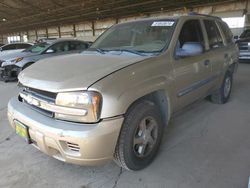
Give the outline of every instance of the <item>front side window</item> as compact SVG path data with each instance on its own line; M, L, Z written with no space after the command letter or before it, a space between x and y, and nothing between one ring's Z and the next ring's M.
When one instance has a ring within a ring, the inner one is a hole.
M189 20L184 23L181 30L176 46L176 56L182 57L193 56L198 55L204 52L204 39L201 27L200 21L198 20Z
M174 20L165 20L155 21L149 20L151 21L144 21L128 23L117 25L112 27L101 36L96 41L90 48L96 48L101 49L105 51L124 50L129 50L144 53L152 53L161 52L168 44L171 39L174 28L175 22Z
M217 26L215 22L216 21L208 20L204 20L205 27L206 29L209 42L209 47L212 49L217 48L223 46L223 41L221 35Z
M39 53L46 49L50 44L46 43L38 43L25 50L27 52L35 53Z

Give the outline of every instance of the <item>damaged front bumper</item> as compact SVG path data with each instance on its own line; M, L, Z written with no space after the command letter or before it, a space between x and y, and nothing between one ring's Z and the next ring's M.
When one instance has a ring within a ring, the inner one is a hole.
M7 65L9 66L0 67L0 72L1 78L5 81L9 81L16 80L19 73L20 73L21 69L21 68L15 65Z

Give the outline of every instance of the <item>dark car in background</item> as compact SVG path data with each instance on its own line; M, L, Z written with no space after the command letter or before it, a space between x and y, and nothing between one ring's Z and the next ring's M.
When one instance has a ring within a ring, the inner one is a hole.
M249 61L250 63L250 29L245 30L242 34L241 34L239 38L236 42L237 46L238 45L240 53L239 51L239 59L242 63L243 61L245 62Z
M73 53L77 53L81 52L89 47L89 43L80 40L72 39L58 39L56 40L49 40L45 42L35 44L35 45L23 51L17 53L4 56L0 56L0 62L2 62L0 69L0 76L4 81L8 81L15 80L20 72L27 67L41 59L48 58L53 56L64 55Z
M5 45L6 44L0 43L0 47Z

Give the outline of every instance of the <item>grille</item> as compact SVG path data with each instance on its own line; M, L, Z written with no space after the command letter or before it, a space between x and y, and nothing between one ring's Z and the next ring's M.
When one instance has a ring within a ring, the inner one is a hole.
M66 142L68 149L74 152L80 152L80 148L78 144L70 143L71 142Z
M32 95L36 97L38 97L44 100L50 101L51 102L55 102L56 96L57 94L55 93L44 91L31 88L25 87L24 86L22 90L28 94Z
M48 92L31 88L26 87L22 86L20 86L21 90L22 93L27 94L42 100L45 101L52 103L55 103L55 99L57 94L55 93ZM45 110L33 105L28 103L19 95L19 101L23 102L24 103L30 107L34 110L42 114L50 117L54 117L54 113L50 111Z

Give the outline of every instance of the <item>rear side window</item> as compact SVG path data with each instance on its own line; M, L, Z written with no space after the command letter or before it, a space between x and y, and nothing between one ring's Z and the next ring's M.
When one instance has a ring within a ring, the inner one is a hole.
M233 35L227 24L224 22L218 22L219 25L225 37L226 41L228 44L233 43Z
M78 41L71 41L70 44L70 50L83 50L87 49L88 45L82 42Z
M33 45L27 44L21 44L21 48L24 49L26 49L32 46Z
M53 45L51 48L54 52L55 53L60 53L70 51L69 46L69 42L67 41L63 42L59 42Z
M15 45L17 46L17 49L25 49L31 46L30 44L21 44L23 43Z
M223 46L223 41L221 35L217 26L215 22L216 21L208 20L204 20L205 27L207 32L209 43L210 48L212 49L217 48Z

